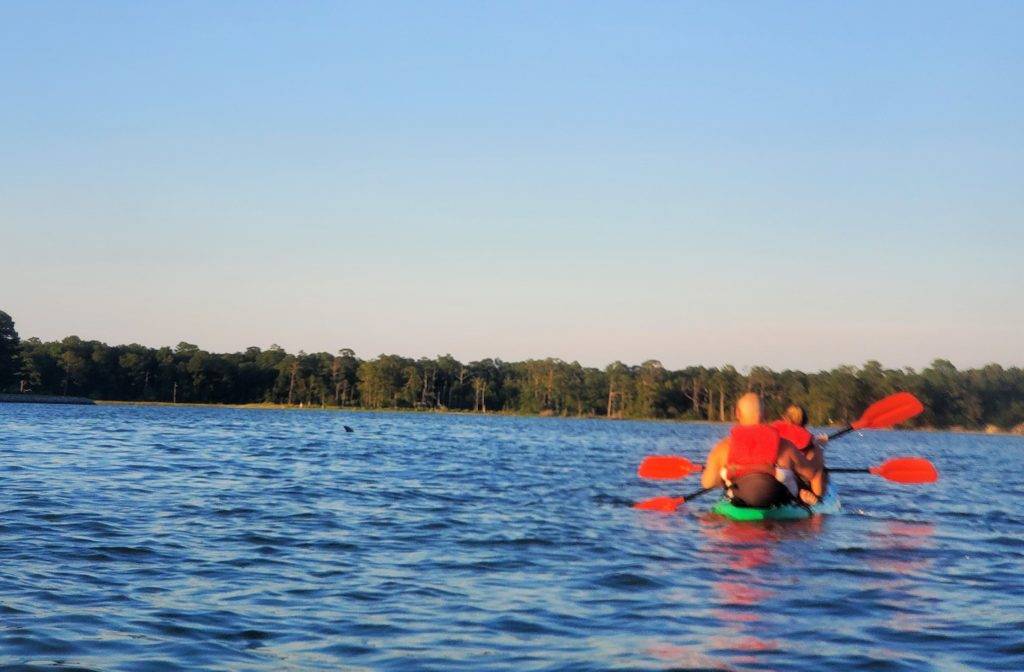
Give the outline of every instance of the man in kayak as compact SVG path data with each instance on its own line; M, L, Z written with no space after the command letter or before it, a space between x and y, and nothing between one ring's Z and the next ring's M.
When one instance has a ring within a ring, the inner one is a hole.
M765 507L791 503L796 500L809 505L816 503L824 491L823 470L814 466L793 443L780 437L778 431L771 426L762 424L763 409L760 397L754 393L746 393L737 402L735 412L737 424L730 430L730 436L716 444L709 453L702 476L702 488L725 486L727 497L736 505L751 507ZM809 491L799 492L795 476L811 486Z
M784 412L781 419L771 423L772 427L778 431L780 438L787 440L803 453L817 471L822 472L822 489L827 488L827 473L825 469L823 448L828 439L827 434L813 435L806 429L807 421L807 412L800 406L792 404ZM800 483L800 490L810 489L806 483Z

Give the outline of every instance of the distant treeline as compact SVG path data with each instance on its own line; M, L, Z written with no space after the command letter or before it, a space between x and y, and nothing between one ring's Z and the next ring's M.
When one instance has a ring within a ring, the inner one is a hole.
M366 361L347 348L332 353L291 354L276 345L264 350L254 346L237 353L211 353L189 343L155 349L136 344L111 346L70 336L61 341L19 340L10 316L0 311L0 391L82 396L103 400L246 404L259 403L380 409L491 411L547 415L729 420L731 403L746 390L760 391L773 415L790 402L805 406L814 424L838 423L856 418L868 404L894 391L907 390L921 397L927 411L916 420L922 426L980 428L991 425L1009 429L1024 423L1024 370L993 365L961 371L945 360L937 360L924 370L885 368L875 361L813 373L755 367L744 375L731 366L713 367L694 366L672 371L653 359L636 366L616 362L600 369L550 358L513 362L492 359L463 363L448 355L416 359L386 354Z

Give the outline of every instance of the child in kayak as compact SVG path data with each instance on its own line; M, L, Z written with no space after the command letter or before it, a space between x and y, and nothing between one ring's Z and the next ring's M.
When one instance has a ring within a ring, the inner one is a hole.
M770 424L777 430L781 438L787 440L800 450L811 463L816 471L822 474L822 492L827 486L827 473L824 462L824 445L829 440L826 434L813 435L806 429L807 421L807 414L804 408L792 403L785 411L780 419ZM800 490L805 491L810 489L807 483L798 483Z
M709 453L702 476L702 487L708 488L721 486L726 488L726 495L735 505L750 507L768 507L800 501L808 505L816 503L823 493L823 470L815 466L794 444L779 435L778 430L762 423L763 410L760 397L754 393L747 393L737 401L735 415L737 423L730 431L730 436L716 444ZM810 490L801 492L796 488L797 478L810 485Z

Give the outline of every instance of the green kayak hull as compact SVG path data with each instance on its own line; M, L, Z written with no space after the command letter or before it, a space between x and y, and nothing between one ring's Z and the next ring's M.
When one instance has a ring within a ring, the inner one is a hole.
M724 499L715 504L711 510L713 513L735 521L795 520L806 519L817 515L838 513L840 509L840 502L835 488L830 488L825 497L816 505L809 507L805 507L794 505L787 505L765 508L739 507Z

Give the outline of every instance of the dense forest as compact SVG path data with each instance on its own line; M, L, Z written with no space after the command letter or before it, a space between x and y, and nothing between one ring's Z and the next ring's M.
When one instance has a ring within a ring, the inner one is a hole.
M876 361L812 373L754 367L744 374L730 366L714 367L694 366L672 371L653 359L636 366L615 362L601 369L550 358L513 362L492 359L463 363L449 355L416 359L386 353L366 361L347 348L334 353L288 353L276 345L233 353L210 353L188 342L156 349L136 344L114 346L73 336L47 343L35 338L20 340L11 317L0 310L0 391L58 395L76 395L105 400L240 404L269 403L320 407L443 410L632 418L660 418L727 421L732 401L746 390L760 391L773 414L792 401L806 407L814 424L840 423L857 417L866 405L894 391L907 390L921 397L927 411L916 420L921 426L1008 429L1024 424L1024 370L991 364L979 369L959 370L946 360L937 360L923 370L885 368Z

